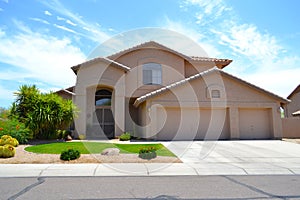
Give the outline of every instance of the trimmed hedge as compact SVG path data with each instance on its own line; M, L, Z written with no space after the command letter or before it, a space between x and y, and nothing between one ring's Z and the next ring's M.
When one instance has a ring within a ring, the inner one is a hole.
M7 158L14 157L15 153L15 148L11 145L7 144L3 146L0 146L0 158Z
M127 133L123 133L120 137L119 140L122 141L127 141L131 139L131 137L130 133L126 132Z
M78 159L80 156L80 152L77 150L72 149L68 149L68 150L62 152L60 156L60 159L63 160L68 161Z
M14 138L10 137L12 136L7 135L3 135L0 140L0 146L4 146L4 145L8 144L14 147L17 147L19 144L18 140Z
M156 148L152 146L145 146L147 147L142 147L139 152L139 156L140 158L149 160L157 157Z

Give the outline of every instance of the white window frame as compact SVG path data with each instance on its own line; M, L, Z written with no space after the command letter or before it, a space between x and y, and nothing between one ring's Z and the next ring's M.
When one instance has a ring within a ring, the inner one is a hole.
M156 63L152 62L151 63L147 63L143 64L143 84L146 85L161 85L162 83L162 68L161 64Z

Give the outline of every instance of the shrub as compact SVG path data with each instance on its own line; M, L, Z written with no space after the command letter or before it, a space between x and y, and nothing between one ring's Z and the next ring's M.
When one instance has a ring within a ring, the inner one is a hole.
M71 100L67 100L54 93L42 93L36 86L32 86L22 85L16 93L16 99L11 109L11 116L15 117L20 121L25 123L26 127L27 127L32 131L34 138L43 139L47 139L52 138L56 133L56 129L62 129L69 126L72 122L77 112L76 106L72 102Z
M56 130L56 133L53 139L66 139L66 137L71 133L69 131L65 130Z
M62 152L60 156L60 159L63 160L68 161L78 159L80 156L80 152L77 150L72 149L68 149L68 150Z
M11 145L7 144L3 146L0 146L0 158L7 158L14 157L15 153L15 148Z
M126 132L127 133L123 133L120 137L119 140L122 141L127 141L131 139L131 137L130 133Z
M26 128L24 123L20 123L18 120L14 119L7 119L3 120L0 120L0 137L4 135L8 135L12 137L17 139L19 143L23 144L27 143L29 139L32 139L32 135L30 130L27 128Z
M0 140L0 146L4 146L4 145L8 144L12 146L17 147L19 144L18 140L14 138L11 138L13 137L7 135L3 135Z
M145 146L147 147L142 147L139 151L139 157L143 159L147 159L149 160L157 157L156 151L157 149L155 147L151 146Z
M78 137L79 140L85 140L86 139L86 135L84 134L80 134Z

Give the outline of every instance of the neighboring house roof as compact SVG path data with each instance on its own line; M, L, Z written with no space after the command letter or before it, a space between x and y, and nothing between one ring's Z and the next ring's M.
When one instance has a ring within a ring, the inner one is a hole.
M211 62L213 63L215 63L215 65L222 69L223 68L230 64L232 61L233 60L225 59L221 59L205 57L189 56L183 54L170 48L158 43L154 41L149 41L127 49L121 51L107 57L108 58L114 60L121 56L130 52L144 48L153 48L153 47L167 51L179 56L189 61Z
M92 64L97 62L102 61L108 64L109 65L116 67L125 71L125 72L130 70L130 67L124 65L108 58L104 57L98 57L93 59L72 67L71 68L76 75L77 75L78 70L82 67L88 66Z
M136 107L137 107L143 102L153 97L163 93L171 89L172 88L174 88L184 84L192 80L197 79L201 77L214 72L218 72L228 77L236 80L240 82L249 86L254 89L264 93L284 103L288 103L290 101L275 94L265 90L248 82L241 79L228 73L221 70L216 67L210 69L197 74L184 79L176 82L169 85L156 90L146 94L136 99L133 105Z
M287 98L290 99L294 94L295 96L295 94L300 92L300 83Z
M74 86L64 89L59 90L54 93L58 93L56 94L60 93L64 93L72 95L72 96L75 95L74 90L75 86Z
M300 110L297 111L291 114L294 116L300 116Z

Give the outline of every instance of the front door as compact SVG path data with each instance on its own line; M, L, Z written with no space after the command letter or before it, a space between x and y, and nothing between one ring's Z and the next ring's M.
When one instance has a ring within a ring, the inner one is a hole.
M108 90L104 89L100 89L99 91L98 89L95 95L95 100L96 112L97 120L102 130L102 134L100 132L100 136L103 135L104 134L108 139L114 138L114 119L111 107L112 92Z

